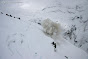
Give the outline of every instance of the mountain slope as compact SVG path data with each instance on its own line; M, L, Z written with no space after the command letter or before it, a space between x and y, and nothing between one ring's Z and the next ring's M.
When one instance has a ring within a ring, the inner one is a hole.
M82 50L76 47L70 43L63 39L64 40L60 42L63 42L59 45L57 45L57 50L58 51L54 52L54 48L51 43L53 42L53 39L45 35L42 31L43 30L41 26L34 22L30 22L30 21L28 22L21 20L9 17L4 15L5 14L0 14L0 19L1 17L0 22L0 53L1 51L0 55L0 59L59 59L57 58L64 59L86 59L88 58L88 54Z

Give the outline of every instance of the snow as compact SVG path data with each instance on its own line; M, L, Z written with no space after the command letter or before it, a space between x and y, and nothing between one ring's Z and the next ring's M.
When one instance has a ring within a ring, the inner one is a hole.
M18 1L18 0L13 1L15 0L9 1L11 0L3 1L5 0L0 0L0 59L88 59L88 36L88 26L87 22L88 18L87 16L88 12L87 13L88 7L88 1L86 0L82 1L82 0L48 0L35 0L22 0ZM42 19L43 20L47 18L51 18L50 19L55 22L59 22L62 26L64 29L62 41L59 42L61 43L57 45L56 51L55 53L54 48L51 43L54 41L51 37L49 37L43 33L43 29L41 25L37 23L41 23ZM7 16L6 14L10 15L12 16ZM69 31L70 35L68 33ZM75 29L76 27L76 31Z

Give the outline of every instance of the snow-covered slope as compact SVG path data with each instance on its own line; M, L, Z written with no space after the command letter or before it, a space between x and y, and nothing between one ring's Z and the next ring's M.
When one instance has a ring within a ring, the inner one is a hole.
M3 14L0 14L0 19L1 17L0 22L0 59L59 59L57 58L64 59L86 59L88 58L88 54L82 50L69 43L65 40L61 43L63 44L58 45L57 50L58 51L54 52L54 48L51 43L53 42L53 39L45 35L42 31L42 27L36 23L32 22L28 21L30 22L25 22L22 20L12 18L7 16Z
M88 1L86 0L82 1L82 0L48 0L49 1L45 0L19 0L21 1L15 0L11 0L3 1L5 0L0 0L0 59L88 59L88 53L87 55L88 49L88 16L87 18L88 12ZM61 24L65 31L63 35L63 40L62 40L60 45L57 45L57 50L58 51L54 52L54 48L51 43L53 42L53 39L45 35L42 30L43 30L42 25L41 27L40 22L46 18L50 18L51 20L55 22L59 22Z

